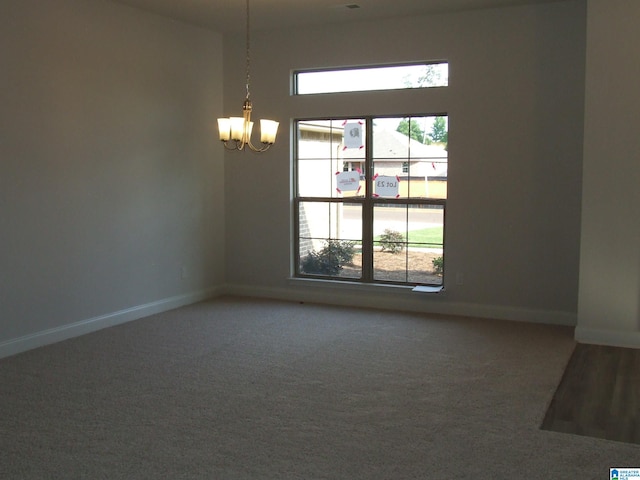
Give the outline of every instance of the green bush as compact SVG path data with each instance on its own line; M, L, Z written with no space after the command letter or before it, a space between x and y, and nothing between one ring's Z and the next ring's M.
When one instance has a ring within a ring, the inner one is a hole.
M339 240L327 240L322 251L333 257L335 257L340 265L352 263L355 252L354 242Z
M400 232L389 229L385 229L383 234L379 238L379 242L382 247L382 251L387 251L391 253L397 253L401 252L404 248L404 236Z
M443 256L440 256L433 259L432 262L434 270L434 272L438 275L442 275L444 266Z
M352 262L355 252L354 242L335 240L326 240L322 249L318 252L312 251L301 260L300 268L303 273L335 276L341 271L344 265Z
M336 260L336 259L324 254L321 252L312 251L301 260L301 269L302 273L328 275L337 275L342 268Z

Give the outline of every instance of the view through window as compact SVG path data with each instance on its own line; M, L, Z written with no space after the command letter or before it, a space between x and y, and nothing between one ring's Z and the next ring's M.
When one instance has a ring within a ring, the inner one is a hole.
M328 93L407 89L416 88L448 87L449 72L447 62L434 62L417 64L351 68L332 70L325 70L302 71L294 73L295 95L302 95Z
M444 115L312 119L296 121L295 170L295 188L294 197L296 245L296 276L409 285L442 285L444 270L444 228L447 193L447 167L448 117Z

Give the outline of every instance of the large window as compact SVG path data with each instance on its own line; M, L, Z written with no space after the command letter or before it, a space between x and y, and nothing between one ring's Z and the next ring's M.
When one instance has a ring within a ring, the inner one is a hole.
M411 285L442 285L444 272L444 228L447 191L447 123L447 115L313 119L296 120L295 171L295 276L376 283Z

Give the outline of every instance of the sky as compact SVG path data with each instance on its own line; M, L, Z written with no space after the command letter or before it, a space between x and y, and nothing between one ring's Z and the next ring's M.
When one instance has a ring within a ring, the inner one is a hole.
M433 80L429 86L448 86L448 63L431 64L428 68L425 63L419 64L381 67L342 69L323 71L317 71L297 72L297 94L303 95L308 94L386 90L413 88L420 88L419 79L425 76L427 68L431 69ZM377 118L375 123L395 131L401 118ZM421 119L417 119L422 130L426 132L430 132L434 117L425 117Z
M381 90L413 88L419 88L419 78L424 77L427 66L424 64L410 65L383 67L344 69L339 69L327 71L317 71L297 72L297 94L333 93L340 92ZM448 63L441 63L428 66L433 71L435 80L430 86L446 86L448 82Z

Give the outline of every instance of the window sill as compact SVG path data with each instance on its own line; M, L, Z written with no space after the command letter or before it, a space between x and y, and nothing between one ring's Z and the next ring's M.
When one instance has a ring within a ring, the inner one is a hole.
M412 292L422 293L437 294L442 293L444 290L444 286L417 286L412 289Z
M391 292L393 291L405 293L411 292L430 295L443 295L445 291L445 286L427 286L421 285L417 286L405 285L381 284L329 280L312 278L289 277L288 281L290 285L329 288L338 288L342 290L373 292Z

